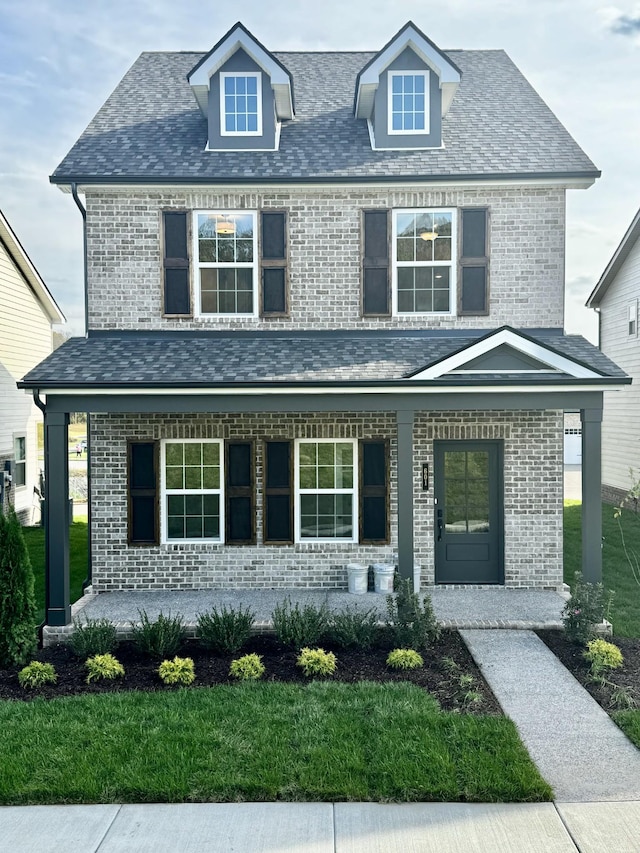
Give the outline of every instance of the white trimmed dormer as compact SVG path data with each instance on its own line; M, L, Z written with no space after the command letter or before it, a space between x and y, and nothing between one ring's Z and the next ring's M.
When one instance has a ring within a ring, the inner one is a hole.
M278 150L280 122L294 117L292 77L287 70L241 23L237 23L186 76L199 106L208 123L208 136L207 149L212 150Z
M426 149L442 147L442 118L446 115L461 79L461 73L455 64L425 35L410 21L393 38L361 71L356 79L355 118L367 120L373 149Z

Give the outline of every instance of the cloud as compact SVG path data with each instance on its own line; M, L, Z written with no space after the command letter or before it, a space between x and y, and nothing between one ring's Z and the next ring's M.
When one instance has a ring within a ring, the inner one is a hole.
M640 34L640 14L632 16L621 14L611 23L611 30L616 34L627 36L632 36Z

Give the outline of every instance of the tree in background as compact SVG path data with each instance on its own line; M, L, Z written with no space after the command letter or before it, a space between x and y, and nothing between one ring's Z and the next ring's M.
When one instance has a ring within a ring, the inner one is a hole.
M34 577L22 530L14 509L10 507L7 515L0 514L0 668L26 663L35 649L36 643L35 625L36 619L36 609L34 593Z

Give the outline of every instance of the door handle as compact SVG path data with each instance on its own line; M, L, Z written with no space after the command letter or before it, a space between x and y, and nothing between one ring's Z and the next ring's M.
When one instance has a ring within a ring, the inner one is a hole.
M443 523L443 513L441 509L437 509L437 542L441 541L442 537Z

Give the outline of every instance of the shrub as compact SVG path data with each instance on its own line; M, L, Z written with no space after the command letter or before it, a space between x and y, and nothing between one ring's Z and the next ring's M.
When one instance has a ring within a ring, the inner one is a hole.
M621 667L623 663L623 656L621 651L616 645L600 638L591 640L587 645L584 656L590 664L591 674L596 677L600 676L604 671Z
M364 649L371 649L378 627L378 618L374 610L360 611L356 608L348 608L344 611L333 614L330 623L330 632L332 640L341 648L347 648L354 647Z
M15 512L11 506L6 516L0 511L0 668L26 663L36 647L36 608L34 594L34 577L22 530Z
M297 664L303 671L304 675L308 677L319 676L326 676L334 674L337 665L336 656L331 652L327 652L320 648L313 649L307 648L302 648L297 658Z
M440 635L440 627L436 620L430 597L425 594L422 606L419 596L413 592L412 579L398 578L395 584L396 594L387 596L387 618L386 623L392 634L395 646L407 648L423 649L437 641Z
M132 624L133 640L139 651L151 657L166 658L176 654L181 644L184 634L181 615L178 614L174 617L160 613L156 621L150 621L145 610L139 611L140 625Z
M117 637L115 625L106 619L88 619L84 624L74 620L74 631L69 640L69 645L74 654L83 658L110 653L117 647Z
M265 672L265 668L262 662L262 657L256 654L248 654L231 662L229 675L240 680L259 680Z
M181 685L191 685L195 679L194 662L190 657L184 658L176 656L171 660L164 660L160 665L158 671L159 676L164 683L168 685L178 684Z
M388 666L394 669L406 670L419 668L423 665L424 661L421 655L413 649L398 648L391 651L388 656L386 662Z
M581 573L576 573L573 591L562 612L564 628L568 638L574 642L585 644L594 636L594 625L601 623L609 611L613 594L606 592L602 584L595 584L583 581Z
M251 630L256 614L249 608L236 610L222 606L219 612L214 606L210 612L197 615L198 631L201 642L205 647L224 654L233 654L239 651L250 637Z
M57 675L52 664L33 661L22 669L18 675L18 679L21 686L26 689L35 689L50 683L56 683L57 679Z
M88 684L93 680L112 680L124 676L125 672L123 665L110 653L96 655L87 659L85 665L88 670L88 674L86 680Z
M294 606L288 597L285 601L275 607L272 617L275 633L281 643L297 651L304 647L317 644L327 632L329 621L328 610L324 604L319 608L307 603L301 609L297 602Z

